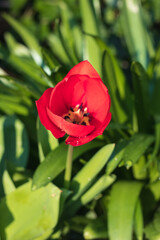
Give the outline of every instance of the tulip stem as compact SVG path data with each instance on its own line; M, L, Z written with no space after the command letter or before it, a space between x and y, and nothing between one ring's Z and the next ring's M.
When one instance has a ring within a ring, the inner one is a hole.
M72 169L72 159L73 151L73 147L74 146L70 145L68 146L68 150L66 162L66 166L64 178L64 187L67 189L69 189L71 177Z

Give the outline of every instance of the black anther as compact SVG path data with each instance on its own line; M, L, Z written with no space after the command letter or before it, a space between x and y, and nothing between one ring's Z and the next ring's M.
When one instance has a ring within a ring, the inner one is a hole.
M67 120L65 119L70 119L69 116L65 116L64 119Z
M90 113L84 113L83 116L85 117L86 115L86 117L90 115Z

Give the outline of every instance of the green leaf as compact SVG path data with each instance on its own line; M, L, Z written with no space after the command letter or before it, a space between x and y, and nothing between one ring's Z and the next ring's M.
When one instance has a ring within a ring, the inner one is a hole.
M111 191L110 200L108 208L108 227L110 240L131 240L132 238L132 233L133 219L137 200L143 185L143 183L130 181L132 182L122 181L120 181L113 185L113 186Z
M105 219L101 218L98 218L87 224L83 231L84 240L85 239L106 239L108 236L108 234L106 226Z
M133 60L140 62L145 68L148 66L149 59L149 55L153 56L154 52L150 37L147 31L143 17L140 2L139 0L134 0L130 1L126 0L123 0L122 3L123 3L121 9L121 17L120 15L121 20L121 24L123 31L124 35L128 48Z
M54 59L53 54L50 53L47 49L43 48L42 51L42 53L44 61L49 68L50 68L51 72L55 72L58 71L58 70L60 66L61 65L58 65L57 61Z
M136 114L137 112L138 127L140 132L147 132L149 125L148 127L148 122L149 118L148 113L150 112L149 107L150 107L149 104L150 101L149 96L149 80L147 74L141 64L137 62L133 62L131 67L132 75L132 79L134 90L135 104Z
M46 129L41 123L39 118L37 118L37 123L38 139L38 144L39 154L40 162L42 162L50 151L55 149L59 144L58 141L52 134L49 130L46 130Z
M3 175L3 179L2 179L4 190L5 195L7 195L15 190L15 187L13 182L7 170L4 170Z
M154 217L153 221L146 226L145 231L145 232L147 239L152 240L159 240L160 238L160 227L159 229L160 223L160 209L159 207L154 216Z
M105 51L103 55L102 64L103 80L109 91L109 93L111 97L111 103L112 101L111 108L111 113L112 111L114 121L118 122L119 123L124 123L127 119L128 117L122 104L125 100L126 98L125 94L126 96L125 90L127 85L125 82L124 76L119 67L116 61L113 57L110 51ZM130 102L131 101L127 100L125 101L129 101ZM128 91L127 89L126 92ZM131 107L132 109L132 104Z
M99 194L109 187L116 179L116 176L114 175L109 176L105 175L104 175L98 179L78 200L76 200L77 196L75 197L73 196L71 200L67 203L66 207L67 211L67 217L73 216L83 204L84 206L91 201Z
M85 0L87 1L81 0L80 1L80 6L82 22L82 28L85 33L94 35L95 36L99 36L99 31L97 19L95 10L93 5L93 1ZM95 69L96 69L100 76L101 76L101 64L100 66L101 61L100 50L97 44L92 37L85 35L84 36L85 44L85 48L84 59L88 59Z
M86 164L76 175L71 182L70 189L73 190L74 196L73 194L72 201L73 201L77 200L85 191L92 183L96 176L105 165L106 164L114 149L115 145L116 144L108 144L99 150Z
M70 61L66 52L61 42L59 37L55 34L50 34L48 37L48 43L52 52L58 60L58 61L64 65L70 65Z
M125 149L123 157L123 159L128 169L129 168L133 165L133 164L137 162L139 158L143 155L148 148L153 142L154 141L154 137L152 135L142 134L135 134L130 138L129 143Z
M138 161L134 164L132 168L133 172L134 178L138 180L143 180L148 178L148 172L146 166L146 158L144 155L140 157Z
M137 239L138 240L143 240L143 217L142 206L140 200L138 200L135 211L135 218L134 222L135 220L134 226L135 232Z
M13 67L17 72L25 76L23 77L26 78L27 78L28 82L33 86L34 86L36 90L41 87L40 84L43 86L47 86L48 88L49 84L48 79L47 79L45 74L43 73L41 69L36 63L29 59L27 59L23 57L18 57L12 54L6 59L3 60L8 62L7 63ZM38 83L38 87L37 85Z
M11 117L7 116L9 117L1 117L0 120L0 133L1 131L0 145L1 149L0 154L0 158L4 158L3 159L11 162L17 166L26 167L28 159L29 149L29 145L27 133L25 128L23 124L18 118L14 117L15 116Z
M31 183L27 183L18 188L13 192L6 197L1 200L0 207L1 216L0 227L0 232L2 239L11 240L15 239L16 240L40 239L42 240L47 238L51 233L53 229L57 223L59 214L59 206L61 190L54 185L50 183L44 188L42 188L36 191L31 191Z
M150 157L148 162L147 163L145 167L149 166L156 158L160 148L160 123L159 119L160 120L158 116L158 120L156 116L155 122L155 126L154 124L155 128L155 144L153 148L153 151Z
M80 31L76 31L77 34L78 32L78 36L75 35L74 29L75 31L77 24L73 16L72 10L71 12L69 8L64 2L60 4L60 13L62 21L62 22L59 26L58 31L59 29L59 36L63 45L64 48L68 56L68 57L73 64L74 65L78 63L78 60L75 49L75 45L76 41L78 42L81 40L82 42L82 35ZM82 48L81 44L81 42L79 46L80 47ZM77 39L77 37L81 38L79 39ZM82 49L81 50L82 52Z
M124 153L125 149L126 145L127 147L128 141L124 140L122 141L121 141L117 144L116 145L114 150L110 158L108 164L107 162L106 173L107 175L111 174L121 161L123 158Z
M41 63L41 49L35 37L30 33L28 29L27 29L19 22L13 18L9 15L7 14L3 14L3 16L8 23L16 30L27 46L30 48L31 52L32 55L35 61L35 62L39 63L39 66Z
M160 200L160 183L159 178L156 182L155 180L154 182L149 184L149 186L148 186L154 197L157 202Z
M36 170L33 177L33 181L32 188L35 189L45 185L51 181L61 173L65 168L66 162L67 150L68 146L63 142L54 150L49 153L45 159L39 166ZM84 153L92 149L101 147L102 145L103 147L103 142L95 140L96 141L93 141L84 145L74 148L73 155L73 161L78 157Z

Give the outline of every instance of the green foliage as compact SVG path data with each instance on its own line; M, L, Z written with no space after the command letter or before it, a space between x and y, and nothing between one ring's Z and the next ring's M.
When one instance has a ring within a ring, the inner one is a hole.
M132 238L132 230L134 218L134 214L136 203L137 200L143 185L143 184L139 182L130 181L124 182L126 181L120 181L116 183L115 183L112 189L110 197L110 202L108 208L108 227L110 239L119 240L131 240Z
M127 240L158 240L160 236L159 226L160 222L160 213L157 207L160 200L160 117L160 46L158 46L160 38L159 29L159 1L122 0L118 1L112 0L105 1L85 0L73 1L69 0L53 1L34 0L29 3L25 0L11 0L11 7L8 13L2 9L2 17L5 22L5 31L0 41L0 206L0 240L43 239L88 239ZM67 149L63 137L59 142L40 122L37 113L35 102L47 88L55 86L75 64L85 59L89 60L100 75L109 92L111 99L112 120L102 136L84 145L74 148L73 157L73 169L70 189L64 189L64 173L66 162Z

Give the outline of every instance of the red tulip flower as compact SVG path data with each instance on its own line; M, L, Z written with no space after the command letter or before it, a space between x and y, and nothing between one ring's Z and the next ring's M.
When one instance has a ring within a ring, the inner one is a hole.
M78 146L86 143L92 140L102 133L109 123L111 119L110 106L111 101L106 87L103 83L99 75L93 67L88 61L82 61L71 69L64 79L60 82L53 88L47 89L36 103L40 120L46 129L50 130L55 137L56 138L64 137L65 133L69 135L65 143L74 146Z

